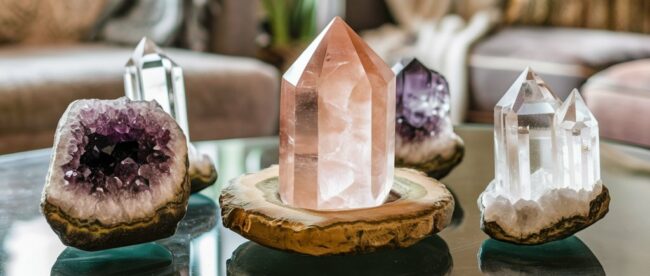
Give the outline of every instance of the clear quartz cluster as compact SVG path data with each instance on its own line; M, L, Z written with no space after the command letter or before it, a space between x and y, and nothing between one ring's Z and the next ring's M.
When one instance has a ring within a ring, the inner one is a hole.
M333 19L299 57L283 76L281 89L280 140L280 196L284 203L297 207L324 210L339 210L377 206L384 202L392 186L394 165L395 91L395 76L391 70L344 21L337 17Z
M521 200L536 200L549 191L555 189L566 189L591 191L600 180L598 126L595 119L576 90L563 103L531 69L527 67L494 108L495 170L494 193L508 198L512 203Z
M175 119L183 131L189 141L189 131L182 69L172 60L168 57L150 40L145 37L139 43L125 67L124 81L126 96L133 100L145 100L149 101L153 100L157 101L160 106Z

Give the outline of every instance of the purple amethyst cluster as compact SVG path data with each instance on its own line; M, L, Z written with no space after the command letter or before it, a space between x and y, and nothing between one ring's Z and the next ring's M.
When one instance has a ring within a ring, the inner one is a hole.
M441 122L449 116L450 102L449 86L444 76L435 71L428 68L416 59L404 60L393 67L396 77L396 88L397 92L396 99L396 133L405 141L420 141L427 137L436 136L441 130Z
M160 175L169 173L169 160L172 153L168 146L170 139L170 131L161 125L155 120L145 120L144 116L135 108L128 105L119 106L106 105L100 110L93 108L81 108L77 118L78 122L71 125L72 138L78 143L69 147L69 153L72 159L61 167L64 173L64 179L70 187L97 196L125 191L136 193L150 189L151 185L155 185Z

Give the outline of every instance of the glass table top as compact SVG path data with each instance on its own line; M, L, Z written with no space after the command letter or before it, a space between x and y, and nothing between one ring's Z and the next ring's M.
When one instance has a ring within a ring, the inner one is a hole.
M256 138L195 142L197 149L211 156L217 165L220 176L215 185L192 197L187 214L173 237L151 243L91 254L63 246L39 213L39 202L51 151L47 149L0 156L0 275L78 275L82 274L105 275L117 274L218 275L421 275L542 274L565 275L585 274L596 275L641 275L650 271L650 218L647 214L650 209L650 150L606 142L601 145L603 182L609 188L612 200L609 213L603 220L567 239L539 246L516 246L489 239L479 228L480 215L476 202L478 196L493 177L492 129L484 126L460 126L456 130L466 143L466 155L462 163L448 176L442 180L454 194L457 206L451 226L409 248L381 251L365 255L314 257L278 251L255 244L222 227L216 202L221 185L243 173L257 171L277 162L277 137Z

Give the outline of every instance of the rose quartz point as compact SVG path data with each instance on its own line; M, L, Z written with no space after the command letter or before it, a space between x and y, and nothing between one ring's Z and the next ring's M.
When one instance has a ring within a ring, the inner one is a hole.
M280 197L284 203L295 207L322 210L340 210L378 206L384 202L392 186L394 166L395 92L395 76L391 70L342 19L336 17L328 25L297 59L284 75L281 86L280 139Z

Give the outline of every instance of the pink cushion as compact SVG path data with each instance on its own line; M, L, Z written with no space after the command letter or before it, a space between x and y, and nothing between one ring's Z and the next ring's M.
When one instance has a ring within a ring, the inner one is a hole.
M640 145L650 147L650 59L645 59L619 64L611 67L593 76L583 87L582 92L588 105L599 122L601 137L608 138Z

